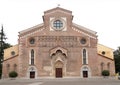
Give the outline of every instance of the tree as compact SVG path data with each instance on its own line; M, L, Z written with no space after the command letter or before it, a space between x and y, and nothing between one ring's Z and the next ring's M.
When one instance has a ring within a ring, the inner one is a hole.
M4 59L3 55L4 57L4 49L9 48L7 47L11 47L11 45L7 43L4 42L5 38L6 39L3 29L3 25L0 33L0 79L2 75L2 64Z
M4 43L3 49L8 49L6 48L12 47L12 45L8 43Z
M115 63L116 73L118 73L119 72L120 74L120 47L118 47L118 49L114 51L114 55Z

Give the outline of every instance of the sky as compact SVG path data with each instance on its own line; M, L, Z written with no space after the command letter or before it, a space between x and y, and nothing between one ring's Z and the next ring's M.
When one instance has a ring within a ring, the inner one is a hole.
M0 28L3 24L5 34L8 39L5 42L9 43L13 45L18 44L18 36L20 31L27 29L43 22L42 16L44 15L44 11L54 8L58 6L59 3L60 5L60 7L72 11L72 15L74 16L73 21L75 23L97 32L98 38L98 43L102 44L111 48L116 49L120 46L120 31L119 33L120 25L120 0L0 0Z

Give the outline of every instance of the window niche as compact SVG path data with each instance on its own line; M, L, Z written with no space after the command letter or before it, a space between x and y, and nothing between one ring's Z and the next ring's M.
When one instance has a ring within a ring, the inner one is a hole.
M84 49L82 51L82 60L83 58L82 62L83 60L83 65L84 65L88 64L87 51L88 50Z
M17 64L15 64L13 65L14 71L17 71Z
M81 37L79 41L80 43L80 45L84 46L88 45L88 41L89 41L87 37Z
M55 20L53 23L53 27L57 29L61 29L63 26L63 22L60 20Z
M32 48L31 53L31 65L34 65L34 50Z
M15 51L11 51L11 55L14 56L15 55Z
M86 44L87 40L84 38L83 37L80 41L81 44Z
M54 18L56 19L52 19L51 22L51 27L52 29L51 30L59 31L63 31L64 30L65 31L66 30L65 27L65 20L62 18Z
M35 39L34 38L30 38L29 41L30 44L35 44Z
M102 51L102 55L105 55L107 53L104 51Z

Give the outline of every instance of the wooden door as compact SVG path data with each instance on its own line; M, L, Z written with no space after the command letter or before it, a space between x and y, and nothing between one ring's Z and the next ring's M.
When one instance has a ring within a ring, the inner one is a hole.
M83 77L86 78L88 77L88 71L83 71Z
M56 78L62 78L62 68L56 68Z
M30 78L35 78L35 72L30 72Z

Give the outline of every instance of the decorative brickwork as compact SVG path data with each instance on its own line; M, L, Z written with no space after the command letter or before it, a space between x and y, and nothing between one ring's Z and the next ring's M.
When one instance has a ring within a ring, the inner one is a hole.
M101 75L101 70L104 69L108 69L110 72L110 76L114 75L115 71L114 64L114 60L108 56L107 56L100 54L97 48L98 44L98 40L97 37L96 32L88 29L82 26L76 24L72 22L73 17L71 11L67 10L58 7L44 12L43 20L43 24L41 24L19 32L19 39L17 49L18 47L18 51L17 57L7 56L7 49L5 52L5 56L3 64L3 78L8 77L8 70L14 70L12 66L16 67L14 65L18 66L15 68L18 73L18 77L21 78L34 78L51 77L55 78L62 77L60 78L67 77L78 77L83 78L100 77ZM61 28L59 27L62 22L62 29L58 30L55 29L55 27L57 28ZM58 22L54 23L53 19L58 21L61 20L61 22L57 23ZM102 61L105 66L101 68L102 64ZM54 25L51 24L55 24L55 25L54 29L52 28ZM110 53L113 51L109 50L106 52L110 51ZM99 50L102 51L102 49Z

